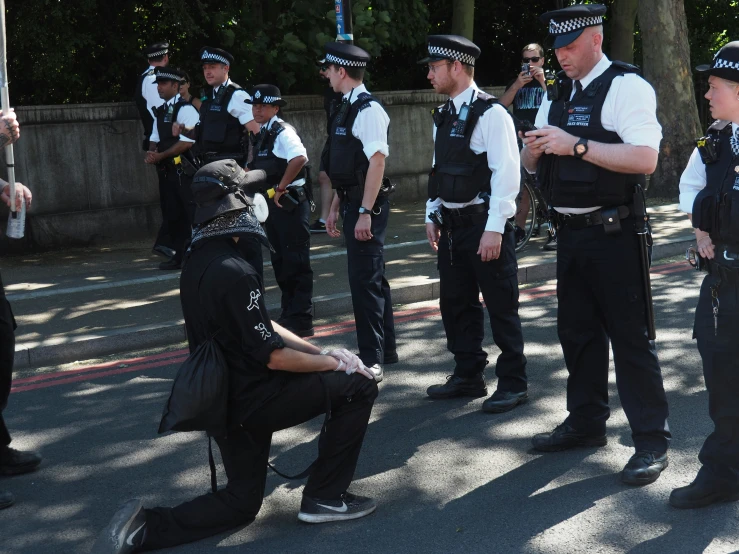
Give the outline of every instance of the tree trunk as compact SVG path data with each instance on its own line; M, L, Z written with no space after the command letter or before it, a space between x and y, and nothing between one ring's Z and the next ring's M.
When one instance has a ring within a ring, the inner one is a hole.
M453 5L452 34L459 35L473 41L474 11L474 6L475 0L454 0Z
M679 180L693 149L693 140L701 135L691 67L687 25L683 0L640 0L638 11L639 23L643 42L644 76L655 88L657 99L657 113L664 137L661 143L658 165L650 183L650 196L677 197Z
M611 34L611 45L609 57L613 60L618 60L633 64L634 54L634 29L639 1L637 0L615 0L612 7L610 32Z

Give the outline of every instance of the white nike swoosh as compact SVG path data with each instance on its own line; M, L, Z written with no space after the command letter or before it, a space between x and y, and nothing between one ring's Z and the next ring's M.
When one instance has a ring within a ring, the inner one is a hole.
M134 545L133 540L136 535L145 525L145 523L138 528L127 538L126 543L127 545L132 546Z
M342 505L341 507L337 507L325 505L317 503L317 505L330 510L337 512L343 513L348 511L348 507L345 502L342 501Z

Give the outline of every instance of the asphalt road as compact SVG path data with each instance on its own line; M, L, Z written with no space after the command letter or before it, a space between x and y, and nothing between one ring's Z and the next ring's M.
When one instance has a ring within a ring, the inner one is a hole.
M428 401L424 390L451 372L451 357L446 351L443 330L436 306L432 303L401 307L397 316L401 363L387 367L352 490L378 499L378 512L355 522L311 526L297 521L302 487L270 473L263 509L253 525L171 551L182 553L225 552L276 553L409 553L624 553L739 553L739 504L720 505L697 511L677 511L666 504L671 489L689 483L698 468L697 451L711 429L699 358L691 333L700 275L684 270L685 265L655 263L654 294L657 311L658 344L671 410L670 422L674 438L669 467L655 484L642 488L622 486L618 474L632 452L630 433L611 378L612 413L606 447L549 454L534 453L529 444L532 434L554 428L565 416L565 369L555 331L556 301L551 283L524 290L521 307L530 377L530 403L507 414L489 415L479 411L483 399ZM209 490L206 440L199 433L156 436L156 429L182 350L150 355L130 354L94 367L55 368L18 374L6 414L18 448L38 448L46 459L37 473L1 480L0 487L15 492L17 505L0 513L0 553L59 554L88 552L94 538L123 500L141 496L148 505L173 505ZM272 460L286 472L301 470L314 458L320 420L274 435ZM352 322L326 321L315 341L322 346L354 344ZM486 346L492 360L497 352L488 334ZM494 386L494 371L488 367L490 393ZM226 477L219 466L220 484Z

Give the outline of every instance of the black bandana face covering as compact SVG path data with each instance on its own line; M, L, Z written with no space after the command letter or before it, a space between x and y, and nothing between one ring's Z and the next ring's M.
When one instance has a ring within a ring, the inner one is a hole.
M252 213L250 207L245 209L226 213L211 220L199 226L194 229L190 247L188 251L199 241L206 239L217 237L231 237L243 235L252 235L257 237L261 242L267 246L269 245L265 232L258 220Z

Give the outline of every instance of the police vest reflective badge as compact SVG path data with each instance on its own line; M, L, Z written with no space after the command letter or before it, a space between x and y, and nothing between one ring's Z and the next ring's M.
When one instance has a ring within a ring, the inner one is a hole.
M576 126L585 127L589 126L590 122L591 113L594 107L592 106L571 106L568 111L568 119L566 125L569 126Z

